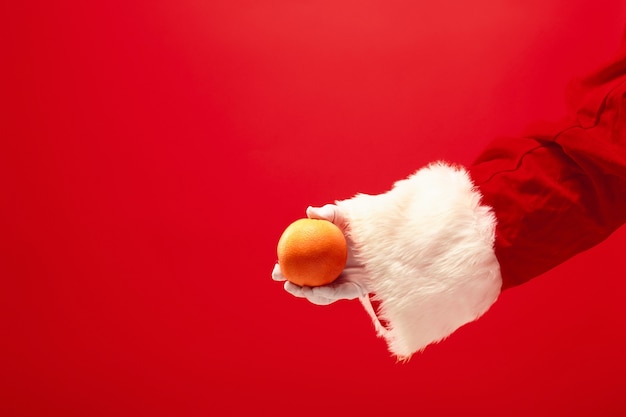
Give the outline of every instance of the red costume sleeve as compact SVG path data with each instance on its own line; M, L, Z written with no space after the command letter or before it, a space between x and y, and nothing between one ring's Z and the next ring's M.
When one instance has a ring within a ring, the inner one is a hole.
M523 138L498 140L483 152L469 170L474 181L483 195L483 202L493 208L497 218L495 252L500 265L504 289L521 284L556 266L571 257L601 242L626 221L626 39L616 60L573 86L568 99L572 114L568 121L557 126L540 126Z

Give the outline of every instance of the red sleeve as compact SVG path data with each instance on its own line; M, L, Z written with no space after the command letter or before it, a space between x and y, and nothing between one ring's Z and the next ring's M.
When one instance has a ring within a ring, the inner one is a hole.
M626 41L615 61L578 83L572 88L568 99L572 115L569 121L558 126L541 126L523 138L498 140L482 153L470 169L470 173L483 195L484 203L493 207L497 220L495 251L500 264L504 289L521 284L552 268L578 253L601 242L626 221Z

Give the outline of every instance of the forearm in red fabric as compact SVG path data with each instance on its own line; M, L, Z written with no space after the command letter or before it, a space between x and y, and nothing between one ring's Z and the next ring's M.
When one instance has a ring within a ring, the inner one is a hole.
M571 92L569 100L572 110L572 120L559 126L541 127L523 138L498 140L482 153L469 171L484 197L484 203L493 207L498 221L495 248L501 268L504 288L522 284L602 241L626 221L626 42L615 62L580 82Z

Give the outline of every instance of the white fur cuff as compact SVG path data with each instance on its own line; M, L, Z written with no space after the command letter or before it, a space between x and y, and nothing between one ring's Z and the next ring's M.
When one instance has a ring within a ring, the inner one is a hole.
M386 339L391 352L404 360L430 344L442 340L461 326L478 318L496 301L501 289L499 266L493 250L496 219L489 207L481 205L481 197L464 169L438 163L421 169L407 179L397 182L389 192L379 195L360 195L337 203L349 220L348 232L355 245L355 253L364 265L368 276L367 288L380 303L377 316L369 304L369 299L361 299L376 324L379 318L388 323L386 328L377 325L379 335Z

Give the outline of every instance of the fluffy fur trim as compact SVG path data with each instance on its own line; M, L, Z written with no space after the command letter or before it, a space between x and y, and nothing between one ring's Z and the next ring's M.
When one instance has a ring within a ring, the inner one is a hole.
M386 339L391 352L401 359L408 359L413 353L445 338L461 326L478 318L494 303L500 292L502 280L493 248L496 219L490 208L481 204L481 195L463 168L437 163L421 169L407 179L397 182L389 192L379 195L360 194L350 199L337 202L349 220L348 233L354 243L356 255L364 265L368 275L366 286L380 305L375 313L366 297L361 300L374 321L379 334ZM387 323L384 327L380 325L379 319Z

